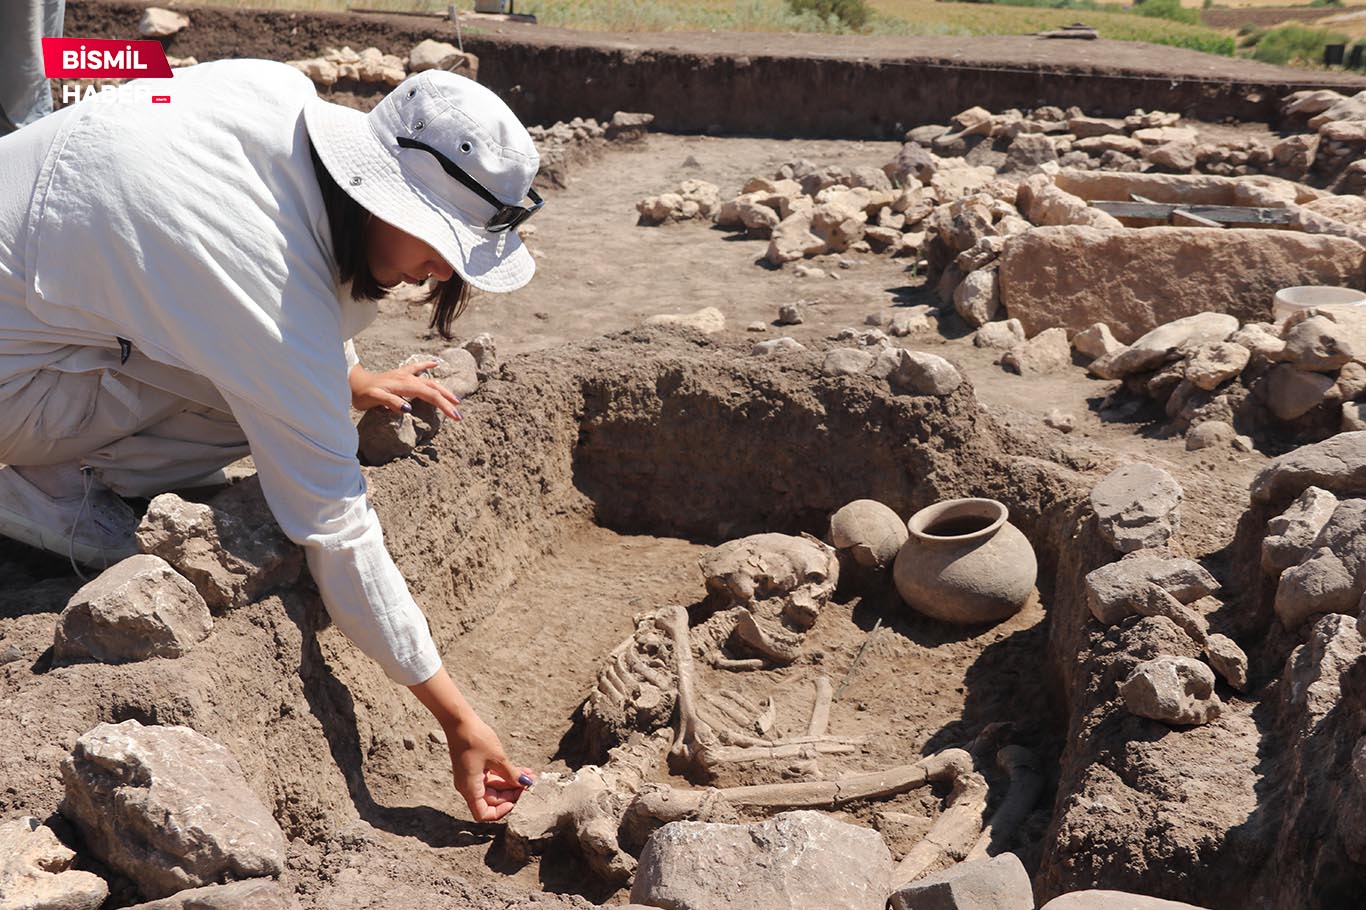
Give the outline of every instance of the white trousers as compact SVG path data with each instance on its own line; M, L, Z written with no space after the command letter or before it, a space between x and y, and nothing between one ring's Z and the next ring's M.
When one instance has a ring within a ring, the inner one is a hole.
M245 435L227 409L209 406L111 369L69 372L54 367L40 369L14 378L0 386L0 464L23 466L63 464L72 461L94 468L100 481L120 495L149 497L168 490L187 488L207 481L227 465L249 454ZM163 376L171 380L180 372L164 368ZM174 380L158 383L175 388Z

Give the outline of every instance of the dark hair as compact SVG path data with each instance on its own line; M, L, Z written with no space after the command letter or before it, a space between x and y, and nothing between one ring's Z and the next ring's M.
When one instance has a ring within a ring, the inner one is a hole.
M310 155L323 198L332 237L336 261L342 282L351 281L353 298L357 300L378 300L388 293L379 284L370 270L367 257L366 226L370 213L340 187L321 160L315 148L310 144ZM449 280L435 283L425 301L434 304L429 326L449 341L452 337L451 324L465 310L470 294L470 287L458 273L453 273Z

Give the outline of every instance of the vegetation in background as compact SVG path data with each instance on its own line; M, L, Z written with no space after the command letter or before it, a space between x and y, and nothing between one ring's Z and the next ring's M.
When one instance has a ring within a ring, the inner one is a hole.
M861 30L868 22L872 14L865 0L786 0L788 7L798 15L813 14L827 20L833 19L853 30Z
M1325 29L1289 24L1269 29L1257 28L1244 28L1241 32L1241 44L1244 53L1259 61L1277 64L1288 64L1293 63L1315 65L1322 64L1324 46L1330 44L1347 44L1350 40L1347 35Z
M772 0L516 0L516 11L535 14L542 24L557 27L609 31L724 31L846 33L855 31L880 35L1015 35L1057 29L1081 18L1108 39L1154 43L1231 56L1236 46L1232 35L1176 18L1180 0L1148 0L1136 7L1100 3L1095 0L1015 0L981 3L924 0ZM415 11L444 12L451 0L200 0L211 5L344 11L348 7ZM868 16L861 26L842 19L838 9L862 7ZM461 8L472 8L474 0L459 0Z

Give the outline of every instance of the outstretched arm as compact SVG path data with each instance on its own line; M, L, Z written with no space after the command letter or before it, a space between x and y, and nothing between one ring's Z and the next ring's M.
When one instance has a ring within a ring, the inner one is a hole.
M429 679L409 688L440 724L448 740L455 786L465 799L474 819L481 822L495 821L509 813L524 787L518 778L530 779L530 769L513 766L509 761L497 735L478 715L443 668Z

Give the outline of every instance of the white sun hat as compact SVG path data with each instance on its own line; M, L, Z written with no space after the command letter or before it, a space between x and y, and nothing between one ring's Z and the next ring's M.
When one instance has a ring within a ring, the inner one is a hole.
M532 208L527 195L540 204L530 187L539 167L539 155L527 130L497 94L469 79L443 70L429 70L406 79L367 114L319 99L310 100L303 109L309 136L326 168L342 189L376 217L429 244L473 287L492 292L512 291L528 283L536 266L514 227ZM498 229L512 221L514 229Z

